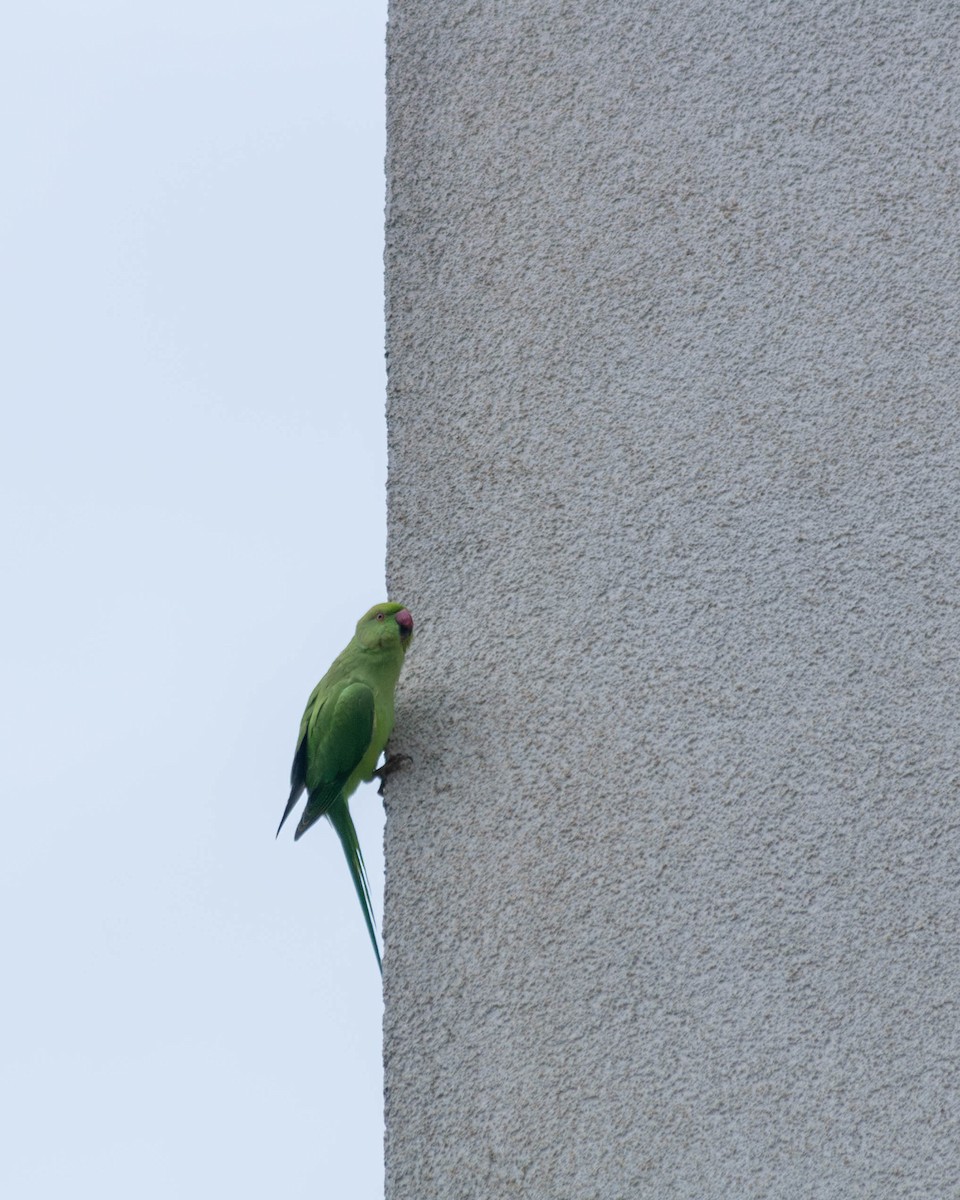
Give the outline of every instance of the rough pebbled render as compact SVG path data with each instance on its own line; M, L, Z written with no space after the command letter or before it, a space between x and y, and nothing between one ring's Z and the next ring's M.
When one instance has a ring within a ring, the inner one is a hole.
M418 624L392 745L416 760L388 786L385 1040L388 1200L637 1200L935 1198L960 1195L960 197L960 8L951 0L830 4L392 0L390 21L387 264L390 593L410 605Z

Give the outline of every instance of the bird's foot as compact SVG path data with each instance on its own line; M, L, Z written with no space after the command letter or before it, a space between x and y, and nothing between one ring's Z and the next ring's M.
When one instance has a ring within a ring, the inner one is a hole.
M374 771L374 777L379 778L378 794L382 796L384 789L384 783L387 777L398 769L405 763L412 762L412 759L407 754L397 754L389 756L381 767Z

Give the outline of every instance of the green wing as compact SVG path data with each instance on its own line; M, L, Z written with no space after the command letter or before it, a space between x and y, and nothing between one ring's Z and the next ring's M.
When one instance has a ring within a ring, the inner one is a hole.
M307 724L305 739L304 781L308 794L308 802L295 834L295 840L299 839L307 829L329 810L356 770L370 747L374 729L375 699L372 689L364 683L352 682L335 688L327 700L318 705Z
M380 970L382 975L382 963L375 928L366 872L355 828L349 810L347 800L340 795L327 811L327 815L339 836L361 906L368 931Z
M298 735L297 746L291 770L291 788L290 795L277 830L277 837L290 813L300 797L306 786L307 744L306 734L311 721L318 714L326 699L319 696L324 682L320 681L309 696L302 718Z
M308 804L295 834L295 841L325 813L343 788L369 748L373 734L375 705L373 692L366 684L343 682L321 695L322 680L308 700L301 722L291 773L291 791L277 831L277 835L305 789L309 794Z
M365 683L346 682L336 685L321 697L322 683L311 693L301 724L291 772L291 791L277 834L305 789L308 793L308 802L295 833L295 841L323 815L328 816L340 839L379 966L382 972L381 960L364 862L344 791L371 746L375 724L375 695Z

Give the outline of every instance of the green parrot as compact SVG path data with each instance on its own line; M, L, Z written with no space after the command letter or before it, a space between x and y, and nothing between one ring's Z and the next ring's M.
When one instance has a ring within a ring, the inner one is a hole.
M376 767L394 724L394 692L413 631L413 620L409 611L399 603L386 602L374 606L358 622L354 636L311 693L302 718L291 773L291 792L277 831L277 835L305 789L309 797L295 834L296 841L321 817L327 815L340 838L381 972L382 965L373 918L365 867L347 801L360 783L379 776L381 780L401 761L393 757L377 772Z

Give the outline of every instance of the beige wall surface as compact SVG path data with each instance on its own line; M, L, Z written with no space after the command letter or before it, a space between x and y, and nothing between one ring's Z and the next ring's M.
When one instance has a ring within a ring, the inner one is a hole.
M951 0L829 4L393 0L388 41L387 275L390 593L413 609L418 636L400 689L394 747L415 760L388 784L385 1042L388 1200L725 1200L960 1196L960 352L960 8Z

